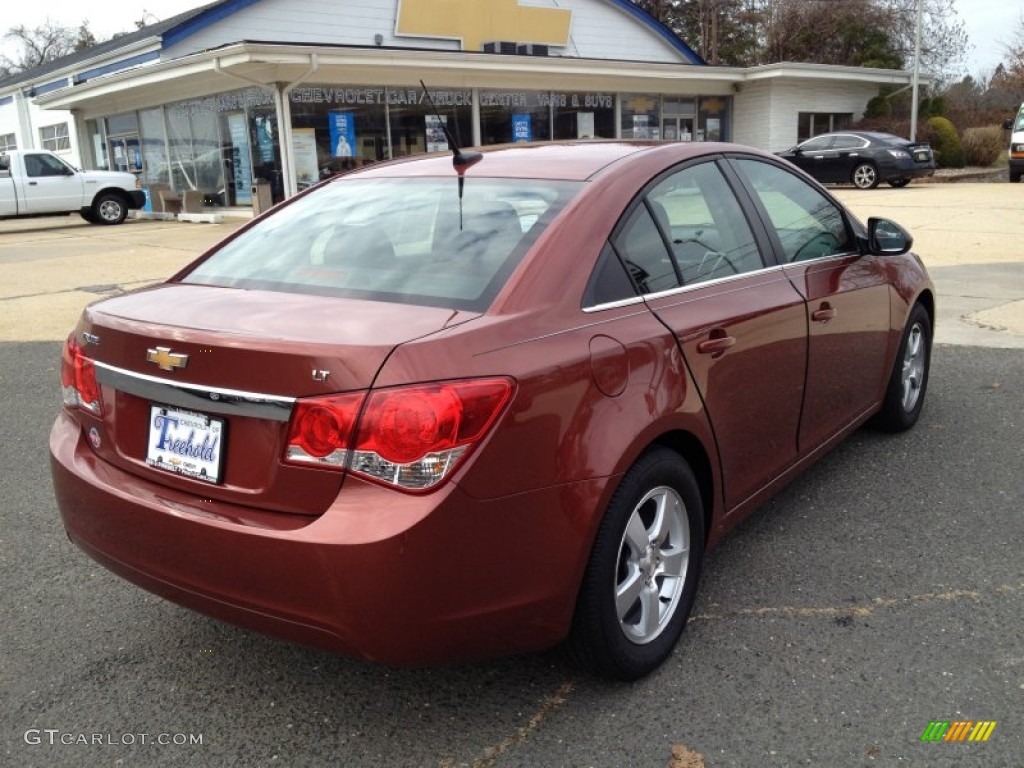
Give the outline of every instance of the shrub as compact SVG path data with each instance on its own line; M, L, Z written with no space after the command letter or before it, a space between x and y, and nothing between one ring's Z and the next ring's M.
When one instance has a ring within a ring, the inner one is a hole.
M947 168L963 168L966 164L963 148L954 125L948 119L941 117L932 117L925 123L926 129L925 134L934 151L938 167Z
M926 98L920 102L918 109L918 120L924 120L933 117L942 117L946 116L948 109L945 99L941 96L937 96L930 98Z
M884 96L880 95L874 97L868 101L864 114L864 119L883 119L892 117L892 107L888 99Z
M969 128L964 131L962 142L966 163L971 166L989 167L995 164L1006 147L1004 132L999 126L987 126L976 128Z

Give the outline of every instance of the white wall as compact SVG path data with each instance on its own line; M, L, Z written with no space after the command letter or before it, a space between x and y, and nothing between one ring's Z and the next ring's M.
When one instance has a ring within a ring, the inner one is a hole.
M376 33L382 36L384 46L459 51L459 42L452 40L439 40L394 35L399 0L348 0L343 4L330 0L261 0L256 3L212 24L162 52L161 58L169 59L239 41L289 42L334 45L373 46ZM606 0L520 0L525 5L573 10L569 45L562 49L553 47L550 54L571 57L677 63L684 61L683 56L646 25Z
M63 110L44 110L35 105L31 99L26 99L16 92L13 101L0 107L0 134L15 134L18 149L41 149L42 145L39 133L40 127L67 123L70 142L70 149L58 152L62 158L77 166L81 166L76 129L71 112Z
M770 79L743 83L741 91L734 100L734 138L736 142L758 147L773 152L788 149L797 143L798 127L798 113L805 112L836 113L851 113L855 121L861 118L868 101L880 92L877 84L835 81L817 82L810 80L786 80Z

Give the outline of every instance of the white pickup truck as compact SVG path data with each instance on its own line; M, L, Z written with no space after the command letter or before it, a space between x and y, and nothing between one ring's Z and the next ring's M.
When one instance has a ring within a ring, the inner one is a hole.
M125 219L130 209L141 209L146 200L139 179L130 173L102 171L80 171L52 153L44 150L10 150L0 156L0 218L22 217L77 212L88 222L98 224L121 224Z

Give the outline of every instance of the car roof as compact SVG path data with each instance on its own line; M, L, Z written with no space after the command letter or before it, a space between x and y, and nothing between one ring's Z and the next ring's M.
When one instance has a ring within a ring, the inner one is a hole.
M642 141L599 141L588 140L575 142L553 142L497 145L472 149L484 155L480 161L468 167L467 175L494 177L582 181L589 179L605 168L627 157L658 152L672 146L679 160L740 147L725 144ZM366 169L345 175L349 178L431 176L448 176L454 173L452 154L447 152L412 157L374 165Z
M889 142L893 140L902 141L907 140L896 135L884 132L872 131L846 130L840 130L816 135L807 141L820 138L844 135L849 135L876 141Z

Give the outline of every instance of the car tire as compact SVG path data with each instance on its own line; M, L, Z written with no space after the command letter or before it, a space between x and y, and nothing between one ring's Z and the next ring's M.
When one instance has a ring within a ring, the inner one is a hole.
M1021 179L1021 172L1009 171L1009 181L1012 183L1019 183Z
M856 165L852 172L851 177L852 184L859 189L873 189L878 186L880 180L877 168L871 163L866 162Z
M907 178L902 179L893 179L886 181L890 186L894 188L902 188L906 186L910 183L911 179Z
M95 216L91 208L79 211L80 216L88 223L97 223Z
M703 560L704 538L703 508L700 490L691 469L677 453L666 448L656 448L643 455L624 475L611 500L597 534L584 576L567 648L573 661L598 676L621 681L635 680L653 671L671 654L686 623L696 595Z
M92 207L92 214L95 219L94 223L109 225L121 224L126 219L128 211L128 205L126 200L123 196L113 192L99 194L94 201Z
M926 394L930 367L932 338L932 326L930 317L926 309L919 303L914 306L907 321L887 388L883 405L874 422L877 427L889 432L900 432L911 428L918 420Z

